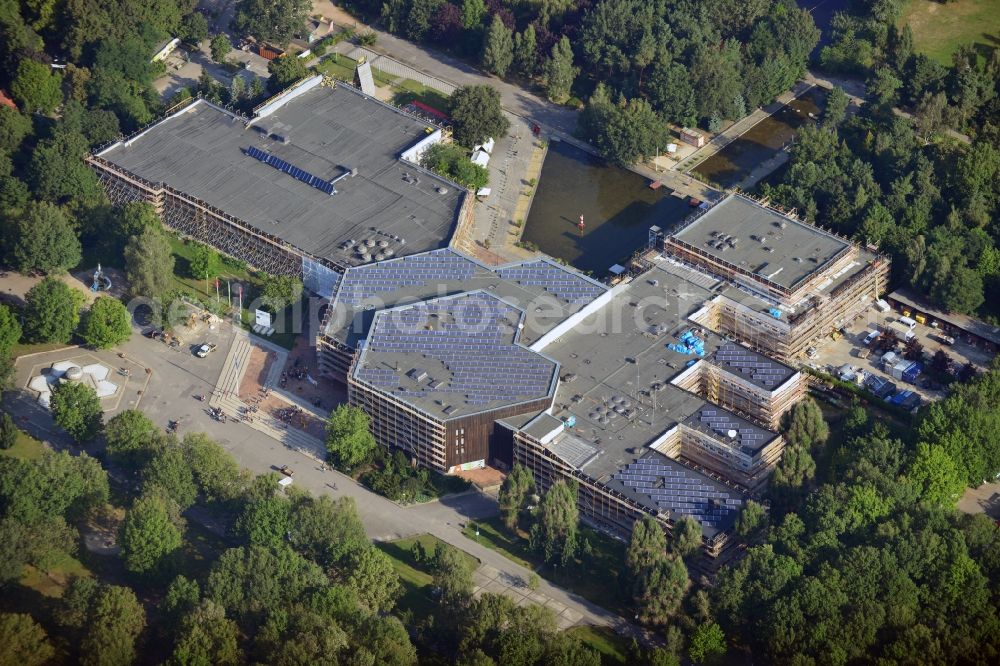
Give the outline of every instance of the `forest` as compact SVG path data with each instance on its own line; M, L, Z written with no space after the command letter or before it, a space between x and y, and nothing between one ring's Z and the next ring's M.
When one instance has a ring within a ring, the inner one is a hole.
M31 457L12 455L26 441L7 413L0 421L0 663L171 664L580 664L614 663L575 634L559 631L550 612L487 593L473 599L469 564L456 549L412 547L394 557L368 539L352 502L277 490L275 475L249 476L217 443L200 434L166 436L138 413L126 412L105 423L94 404L68 390L56 399L57 424L80 441L105 441L102 459L50 452ZM810 15L789 0L462 0L352 0L348 8L413 41L439 48L580 110L580 132L613 163L631 164L667 139L667 123L715 129L770 101L808 70L866 82L867 100L860 107L835 87L816 126L800 130L786 163L759 192L830 229L879 246L893 258L893 286L910 285L943 308L997 322L1000 317L1000 51L960 47L947 67L918 52L907 28L898 26L903 0L856 1L835 17L829 43L816 51L820 35ZM719 663L734 655L761 663L829 664L996 663L1000 658L1000 531L987 516L958 514L954 503L963 490L1000 474L1000 368L981 373L966 372L947 397L905 420L874 405L853 404L846 412L805 400L783 424L788 447L765 499L748 504L736 527L747 555L712 581L693 573L699 527L685 520L669 536L652 520L638 521L615 574L622 608L656 638L629 646L617 664ZM270 82L224 86L209 76L167 101L152 86L164 69L148 55L171 34L190 46L209 37L208 21L191 0L0 0L0 84L15 106L0 105L0 253L5 267L45 276L19 312L0 305L0 380L9 383L17 343L67 343L74 335L93 348L107 346L129 332L120 303L105 302L83 317L72 291L52 276L108 258L121 264L137 293L164 294L175 269L172 244L149 206L111 207L83 157L103 144L141 128L192 93L245 110L307 73L297 58L275 61ZM591 566L597 560L579 525L575 486L558 483L535 503L531 475L516 467L500 490L501 522L543 566ZM60 595L42 598L20 585L25 576L86 559L82 534L112 524L120 549L89 575L71 575ZM309 10L305 0L240 0L234 31L286 43ZM390 497L426 483L405 464L364 445L360 454L338 440L333 461L376 460L365 482ZM418 567L435 593L413 607L395 561ZM191 271L207 278L215 252L194 246ZM462 169L453 153L432 155L443 171ZM221 61L230 44L214 37L211 52ZM204 516L224 518L221 531L206 530ZM470 185L481 182L481 173L463 173Z

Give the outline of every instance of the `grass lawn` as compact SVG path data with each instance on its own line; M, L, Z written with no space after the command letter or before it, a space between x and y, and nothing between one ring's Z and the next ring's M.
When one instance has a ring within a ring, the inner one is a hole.
M626 545L598 531L581 526L578 537L581 543L586 539L591 544L592 554L588 557L579 552L574 564L569 567L558 567L543 565L539 556L530 549L526 533L515 535L506 529L500 516L483 521L470 521L464 529L465 535L499 552L509 559L527 568L537 570L540 575L555 584L577 594L606 609L624 616L629 614L629 603L619 583L619 576L624 567ZM476 537L477 527L480 533Z
M418 101L446 114L449 106L449 97L443 93L411 79L402 79L395 86L396 92L393 99L394 103L400 106L408 104L414 101Z
M47 450L43 443L22 431L18 430L18 435L15 444L9 449L4 450L0 448L0 455L4 455L26 461L40 458Z
M70 343L18 343L13 345L11 353L13 359L25 355L46 352L60 349L68 347Z
M911 0L902 15L901 24L909 24L913 33L916 50L925 53L933 59L945 65L950 65L952 55L960 44L973 43L984 57L988 48L996 48L1000 30L1000 0L960 0L945 4L930 0Z
M52 598L61 597L72 576L90 576L91 572L78 560L69 555L59 554L47 572L42 571L30 565L26 565L24 574L20 580L20 584L35 591L44 596Z
M429 534L424 534L413 537L390 542L381 542L376 545L391 558L403 588L403 593L396 606L402 611L412 613L415 618L423 617L434 612L437 604L432 594L432 577L426 563L415 562L411 549L415 543L420 542L428 554L432 554L441 540ZM479 560L469 554L461 551L468 561L472 570L479 566Z
M173 288L206 303L215 301L216 296L214 280L201 280L190 277L190 262L194 252L195 244L170 233L169 238L175 261L173 280ZM219 270L220 294L223 301L228 297L227 282L244 283L246 290L243 295L243 308L241 315L245 327L249 328L254 323L254 313L247 308L262 287L263 282L259 274L251 271L243 264L225 255L220 254ZM288 349L292 349L297 334L293 332L297 327L292 325L292 314L296 309L291 306L274 318L276 323L284 323L284 328L274 325L278 332L266 339ZM304 303L299 303L302 308L297 311L304 312ZM232 297L236 298L234 289Z
M600 653L603 666L627 664L629 641L616 633L610 627L600 627L589 625L584 625L567 629L567 634L579 638L584 644Z
M443 112L447 112L448 104L448 96L415 80L395 77L379 70L372 68L373 81L379 86L390 86L394 92L393 102L398 106L402 106L411 102L417 100ZM355 74L356 61L344 55L335 54L324 58L315 68L317 72L327 75L342 81L353 82Z
M323 58L315 68L318 72L342 81L353 82L356 65L356 61L344 55L338 54L334 54Z

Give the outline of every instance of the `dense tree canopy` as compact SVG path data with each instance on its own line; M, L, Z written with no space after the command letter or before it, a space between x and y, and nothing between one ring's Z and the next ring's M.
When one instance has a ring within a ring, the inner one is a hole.
M50 113L61 103L62 99L59 76L46 64L24 58L19 64L10 88L11 93L21 109L30 112Z
M88 442L96 437L103 427L103 412L100 401L95 391L90 385L76 382L63 382L55 385L51 393L50 405L54 421L74 438L77 443Z
M65 343L69 341L79 321L79 309L83 299L82 295L61 281L48 276L29 290L25 298L26 304L23 312L25 323L25 332L28 339L33 342L54 342Z
M459 87L451 96L449 112L452 120L455 140L464 147L471 148L482 143L490 137L498 140L505 135L510 124L501 109L499 92L495 89L484 84Z
M518 526L519 517L535 490L535 481L533 476L527 468L519 464L515 464L504 480L499 490L498 499L504 522L508 529L513 530Z
M233 20L233 28L243 35L252 36L260 40L273 42L282 46L287 45L293 36L299 33L304 26L307 13L311 6L308 0L239 0Z
M84 318L81 335L85 343L97 349L104 349L116 346L128 340L131 335L131 316L123 303L117 299L106 296L100 296L91 305Z
M23 666L40 666L46 663L55 656L55 651L49 640L44 628L36 622L30 615L13 613L0 613L0 663L11 664L19 664Z
M45 202L31 202L12 230L14 235L11 251L11 259L19 271L25 273L37 271L44 273L60 273L76 266L81 260L81 245L75 229L63 210L53 204Z
M167 236L159 226L149 226L128 241L125 251L126 275L128 282L129 293L134 296L152 299L161 297L170 289L173 272L174 260Z
M171 508L168 504L174 500L158 493L150 493L138 499L126 515L121 538L122 557L126 568L133 573L147 574L163 570L171 564L170 559L178 551L182 544L182 533L171 520L171 513L176 511L176 507Z
M370 459L378 445L369 429L370 419L361 408L343 404L337 406L329 416L326 427L326 448L330 455L331 462L339 467L350 469Z
M531 533L531 545L541 553L547 562L557 562L565 565L571 561L575 554L578 546L577 540L579 513L577 502L577 485L575 481L568 483L561 479L552 484L542 497Z
M268 91L274 94L283 90L306 76L307 71L303 60L292 55L287 55L271 60L268 64L268 69L270 76L267 81Z

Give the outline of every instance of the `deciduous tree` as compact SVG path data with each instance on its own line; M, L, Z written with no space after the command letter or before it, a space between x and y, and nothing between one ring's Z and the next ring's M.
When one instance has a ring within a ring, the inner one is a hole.
M724 633L719 625L713 622L708 622L698 626L692 634L688 654L692 661L699 664L708 661L714 657L724 655L727 651Z
M181 530L171 521L171 514L177 512L177 508L168 506L172 500L160 493L153 492L139 498L127 513L124 521L121 542L121 553L126 569L134 573L144 574L163 573L172 564L171 559L182 546L183 540Z
M126 276L130 294L137 297L143 297L152 299L161 297L169 291L173 274L174 260L168 239L161 227L149 226L138 235L129 240L125 248Z
M27 614L13 613L0 613L0 663L7 664L17 664L21 666L40 666L48 662L55 656L55 650L49 641L45 630Z
M517 528L519 517L528 499L535 489L535 480L529 469L516 463L504 480L498 494L498 500L505 525L510 531Z
M543 496L537 514L536 522L531 531L531 545L542 554L546 562L558 562L565 566L572 560L576 552L578 524L577 487L576 481L567 482L563 480L557 480Z
M207 245L200 243L196 243L193 248L189 266L192 277L202 280L207 280L215 276L218 270L219 255L214 249Z
M11 310L6 304L0 304L0 355L5 355L9 353L14 345L20 341L22 333L22 328L17 318Z
M106 666L112 664L131 664L135 659L135 640L146 624L145 611L130 588L112 585L101 587L97 593L90 612L90 621L81 643L82 663L86 666Z
M55 423L68 432L77 443L89 442L97 436L103 427L103 412L100 401L94 389L85 383L67 382L54 385L51 395L50 405Z
M498 140L508 131L509 123L501 108L499 91L485 84L459 87L451 96L449 110L453 123L455 140L460 144L469 148L482 143L488 138L492 137Z
M63 210L53 204L45 202L32 202L18 219L14 231L15 235L11 250L11 259L18 270L23 273L38 271L45 273L61 273L77 265L81 258L81 245L76 233Z
M144 413L135 409L127 409L116 415L108 421L105 431L106 451L111 459L136 469L143 467L153 454L163 446L158 428Z
M217 664L221 666L234 666L242 662L242 654L238 644L239 628L233 620L227 618L224 607L207 599L182 619L180 626L180 634L171 657L167 662L168 666L194 666L200 664Z
M227 36L223 33L219 33L213 37L210 43L210 47L212 58L216 63L224 63L227 55L232 51L232 45Z
M200 491L206 501L213 502L232 500L241 493L247 482L247 476L242 473L239 466L230 454L219 444L202 433L187 433L183 440L184 447Z
M332 463L337 466L348 470L371 459L378 444L370 431L370 418L361 408L349 405L341 404L331 413L326 424L326 447Z
M443 543L439 543L435 552L433 566L433 579L434 585L440 592L440 599L442 603L453 609L464 607L472 597L473 588L472 573L472 567L464 554L456 548Z
M240 0L237 6L232 25L240 34L252 36L259 40L273 42L283 46L287 44L295 34L300 32L305 24L306 16L311 6L308 0Z
M829 436L829 428L824 419L823 414L817 403L812 398L806 398L795 404L785 418L785 430L784 434L789 446L796 447L802 447L808 450L822 447L825 443Z
M517 71L522 75L529 78L533 76L537 68L537 62L538 58L537 49L537 41L534 26L533 24L529 24L522 33L515 34L513 40L513 49L514 65Z
M557 103L564 103L569 98L571 89L579 69L573 65L573 54L570 42L566 36L562 36L558 42L552 47L550 55L543 66L543 79L547 95L550 100Z
M270 93L275 94L290 86L307 75L307 70L302 59L289 54L275 58L268 63L268 69L270 76L267 80L267 88Z
M126 307L117 299L106 296L100 296L93 303L84 318L81 336L86 344L97 349L105 349L116 346L128 340L131 335L131 317Z
M741 511L736 523L735 527L737 534L745 539L750 540L754 539L762 533L767 527L767 515L764 506L752 500L748 500Z
M329 580L319 566L301 557L286 545L273 549L257 546L235 548L225 551L214 564L205 585L205 596L215 601L238 617L256 618L267 609L279 607L301 598L306 590L321 588L329 584Z
M290 527L288 538L293 548L304 556L326 568L342 566L370 545L352 497L344 497L334 500L325 494L317 498L309 497L298 498L293 506L294 519Z
M388 612L394 608L401 589L399 578L394 569L390 558L383 552L373 546L365 549L355 556L348 570L347 585L356 591L361 602L368 608L369 612L377 614Z
M13 447L17 440L18 434L17 428L9 413L5 411L0 412L0 449L7 450Z
M144 492L159 491L175 503L182 512L194 504L198 490L190 463L182 446L173 437L165 438L165 445L159 448L142 471Z
M5 106L0 106L0 149L9 153L17 152L24 139L32 132L32 125L30 117L12 108Z
M702 544L702 529L700 523L691 516L685 515L676 520L672 528L671 544L671 548L673 552L681 557L686 557L698 551Z
M687 573L687 569L681 557L662 555L650 566L644 570L637 582L634 595L640 619L643 623L662 626L667 624L679 608L689 583Z
M633 581L639 581L644 572L666 556L667 541L665 532L656 519L650 516L644 516L634 523L625 562L629 575Z
M922 499L930 505L939 506L953 506L965 488L966 484L961 472L955 462L942 446L919 443L914 458L907 471L908 478L920 488Z
M59 76L47 65L25 57L19 63L13 80L10 85L10 93L20 108L26 111L33 112L51 113L62 101L61 85Z

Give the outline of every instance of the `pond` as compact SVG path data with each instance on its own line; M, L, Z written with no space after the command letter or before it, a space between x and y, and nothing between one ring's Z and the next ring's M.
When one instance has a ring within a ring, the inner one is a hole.
M827 92L814 86L772 115L764 119L717 153L708 158L692 170L706 181L728 189L737 185L756 167L771 158L786 145L790 143L799 127L808 122L815 123L825 107Z
M521 240L536 244L546 254L566 261L578 269L591 272L597 278L602 278L613 264L622 262L647 243L649 226L657 225L667 230L692 212L685 200L672 196L668 188L650 189L648 179L630 171L609 165L600 159L564 142L551 142L543 165L539 183ZM585 226L581 233L577 223L583 214Z

